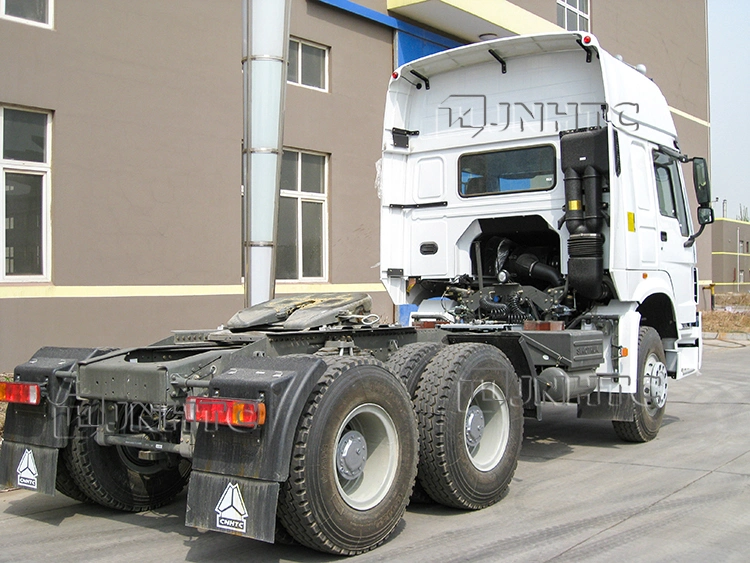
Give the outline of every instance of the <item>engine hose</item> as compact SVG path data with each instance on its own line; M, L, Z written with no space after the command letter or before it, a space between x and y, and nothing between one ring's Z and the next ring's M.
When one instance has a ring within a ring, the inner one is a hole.
M519 300L518 296L513 296L509 298L508 309L509 307L508 320L511 324L522 324L525 320L529 320L531 316L523 311L520 306Z
M508 315L509 309L507 305L503 303L499 303L494 301L488 297L484 296L480 298L480 308L488 314L491 320L506 320Z

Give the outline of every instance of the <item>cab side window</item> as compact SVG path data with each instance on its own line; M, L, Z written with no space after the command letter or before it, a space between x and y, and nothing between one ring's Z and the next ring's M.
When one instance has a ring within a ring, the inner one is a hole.
M689 226L679 169L679 163L675 158L655 150L653 154L656 185L660 211L661 215L678 219L682 236L689 237Z

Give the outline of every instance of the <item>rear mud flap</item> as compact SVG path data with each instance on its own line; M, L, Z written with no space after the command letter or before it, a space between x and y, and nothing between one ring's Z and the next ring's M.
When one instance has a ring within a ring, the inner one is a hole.
M0 486L12 488L18 487L49 495L55 495L55 488L58 452L58 448L49 448L4 441L0 450Z
M279 490L279 483L222 475L194 470L191 475L188 491L186 522L186 526L232 534L272 543L274 542L276 521L276 512Z

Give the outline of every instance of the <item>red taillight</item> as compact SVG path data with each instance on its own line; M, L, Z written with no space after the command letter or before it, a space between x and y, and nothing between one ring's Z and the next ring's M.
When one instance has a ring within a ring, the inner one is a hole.
M40 387L38 384L6 382L0 382L0 401L12 403L17 403L35 405L39 405L41 398Z
M397 80L399 76L398 72L394 71L392 74L392 78L395 80L396 78Z
M588 45L589 44L590 44L592 40L591 36L587 36L589 35L583 37L583 43Z
M264 402L254 400L230 399L192 396L187 398L185 405L185 417L187 421L230 426L252 428L264 424L266 414Z

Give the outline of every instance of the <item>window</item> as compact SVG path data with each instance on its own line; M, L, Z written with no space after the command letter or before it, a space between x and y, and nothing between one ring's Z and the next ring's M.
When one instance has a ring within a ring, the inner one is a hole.
M292 38L289 42L289 56L287 82L327 91L327 48Z
M677 159L657 151L653 151L656 184L660 210L661 215L676 218L679 222L681 234L685 237L689 236L689 230L687 214Z
M276 279L283 280L325 281L326 277L326 249L327 214L326 209L327 159L325 155L293 150L284 150L282 158L277 236Z
M0 0L0 14L5 17L22 20L26 23L30 23L35 25L52 26L52 6L53 0Z
M537 190L547 190L555 186L556 166L555 148L551 146L542 146L474 154L462 155L459 160L460 174L460 196L470 196Z
M0 202L0 211L3 215L5 227L1 234L5 251L5 261L0 281L45 281L48 277L47 242L49 219L49 182L50 168L49 131L50 123L49 114L6 107L0 109L0 123L2 130L0 141L0 161L5 195Z
M571 31L590 31L589 0L557 0L557 24L564 29Z

